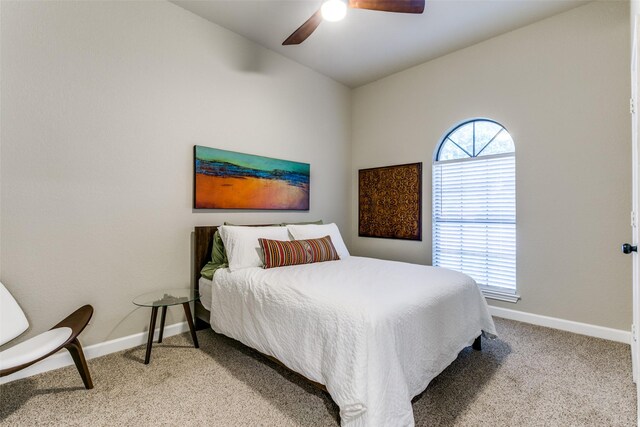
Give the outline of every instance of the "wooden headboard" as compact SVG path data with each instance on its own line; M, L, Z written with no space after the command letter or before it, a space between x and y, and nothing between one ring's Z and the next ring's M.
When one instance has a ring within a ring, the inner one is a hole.
M213 240L214 235L219 226L195 226L195 232L194 263L193 267L194 267L193 273L195 290L198 290L198 282L201 276L200 273L201 269L211 260L211 256ZM251 227L272 226L277 224L252 224L250 225L244 225Z
M195 290L199 290L199 282L201 269L211 260L211 256L214 233L218 228L218 226L196 226L194 232L193 280L193 285ZM194 314L196 321L196 328L200 329L208 327L210 314L208 310L204 307L200 301L196 301L194 309Z
M193 272L194 276L194 284L196 291L198 288L198 282L201 276L200 271L211 259L212 246L214 234L218 227L219 226L196 226L195 229L194 263L194 268Z
M199 290L200 271L211 259L211 249L213 246L213 236L218 228L218 225L206 225L195 227L194 232L193 263L193 286L195 290ZM194 315L196 319L196 328L201 329L209 326L210 312L202 304L200 301L196 301L194 309ZM251 224L250 227L257 227L270 225L274 224Z
M213 240L214 235L219 226L196 226L194 230L194 245L193 268L193 285L195 290L199 290L199 282L201 269L211 260L211 256ZM200 301L196 301L194 309L196 321L196 329L207 327L210 320L210 312L204 307ZM247 226L266 226L275 224L253 224Z

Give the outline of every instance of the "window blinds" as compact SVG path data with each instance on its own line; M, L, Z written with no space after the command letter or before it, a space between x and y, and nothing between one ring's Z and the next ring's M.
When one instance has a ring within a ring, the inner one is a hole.
M473 277L479 285L515 293L516 285L516 238L515 175L515 155L509 154L452 161L434 162L433 169L433 265L458 270Z

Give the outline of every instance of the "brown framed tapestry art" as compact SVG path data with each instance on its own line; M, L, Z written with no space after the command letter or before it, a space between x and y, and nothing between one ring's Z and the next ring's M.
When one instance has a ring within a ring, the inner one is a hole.
M359 236L413 240L422 240L421 232L422 190L422 163L407 164L365 169L359 170Z

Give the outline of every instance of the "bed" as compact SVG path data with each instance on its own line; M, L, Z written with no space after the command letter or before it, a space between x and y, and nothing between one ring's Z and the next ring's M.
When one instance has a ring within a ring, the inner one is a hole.
M454 361L461 350L470 345L479 350L481 335L493 337L496 331L485 301L474 281L467 276L450 270L419 265L351 256L335 261L267 269L256 267L233 271L226 269L217 270L212 281L199 276L200 270L210 258L213 235L217 227L195 227L194 285L202 294L195 308L196 323L201 327L207 326L265 354L328 392L340 409L341 425L350 427L397 426L414 426L411 398L422 392L435 377Z

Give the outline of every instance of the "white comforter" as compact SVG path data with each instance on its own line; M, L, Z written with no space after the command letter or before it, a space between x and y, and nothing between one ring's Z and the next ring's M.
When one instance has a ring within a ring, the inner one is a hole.
M484 299L474 281L466 275L446 269L359 257L350 257L343 260L270 269L252 268L231 272L226 268L215 273L212 290L211 325L215 331L236 339L261 352L276 357L288 367L314 381L324 384L339 408L342 426L414 426L411 399L425 389L431 380L447 367L482 331L495 336L495 328Z

